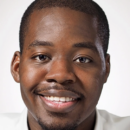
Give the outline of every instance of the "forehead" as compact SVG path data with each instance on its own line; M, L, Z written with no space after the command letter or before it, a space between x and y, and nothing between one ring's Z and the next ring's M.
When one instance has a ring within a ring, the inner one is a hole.
M96 19L90 15L79 11L73 10L69 8L61 7L63 8L59 7L53 7L51 8L47 8L40 10L35 10L30 17L30 25L31 23L36 24L36 25L41 23L42 25L44 22L44 26L52 24L70 24L72 26L76 26L81 28L81 27L83 28L87 26L88 23L90 27L90 24L95 27L96 27Z
M67 40L70 41L71 41L71 43L83 41L81 42L89 42L96 43L97 38L96 23L96 19L90 15L89 15L85 13L69 9L70 8L66 8L54 7L52 8L47 8L40 10L35 10L30 17L29 21L27 34L25 37L24 48L26 45L26 48L33 42L37 40L40 41L46 41L51 40L48 42L54 42L56 43L65 41L67 44Z

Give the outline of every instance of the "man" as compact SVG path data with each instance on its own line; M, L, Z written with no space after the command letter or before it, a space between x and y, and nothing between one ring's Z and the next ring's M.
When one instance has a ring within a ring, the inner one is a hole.
M95 110L104 84L107 80L110 69L110 57L107 52L109 37L109 28L106 16L101 8L94 2L90 0L35 0L26 11L22 19L20 30L20 52L15 52L11 65L11 70L14 80L20 84L22 98L28 109L21 114L6 114L0 115L0 129L5 130L9 129L14 130L128 130L130 126L129 122L130 118L120 118L104 111Z

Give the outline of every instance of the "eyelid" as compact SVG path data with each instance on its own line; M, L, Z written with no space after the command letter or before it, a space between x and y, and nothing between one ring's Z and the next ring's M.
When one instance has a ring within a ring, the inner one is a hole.
M88 60L88 62L87 63L90 62L90 59L87 58L85 57L82 57L82 58L86 58L86 60ZM79 59L80 57L75 60L76 61L81 59ZM80 62L80 61L79 62ZM86 62L85 63L86 63Z
M93 59L90 56L82 55L76 57L76 58L75 57L73 61L75 61L76 62L77 60L81 60L79 58L86 58L86 60L88 59L89 61L87 62L86 63L89 63L93 61ZM83 63L83 62L81 62L79 61L78 63ZM85 63L85 62L84 63Z
M50 55L46 53L41 53L43 52L39 53L41 52L37 53L36 53L31 56L31 58L34 58L40 56L38 55L42 55L46 56L51 59L51 56Z
M86 58L92 61L93 61L93 58L89 56L85 55L77 55L79 56L75 56L75 58L73 58L73 62L74 61L79 58L82 58L80 57Z
M42 61L43 60L38 59L40 55L46 56L47 58L47 59L51 60L50 56L49 56L46 54L36 54L34 55L33 55L31 59L34 59Z

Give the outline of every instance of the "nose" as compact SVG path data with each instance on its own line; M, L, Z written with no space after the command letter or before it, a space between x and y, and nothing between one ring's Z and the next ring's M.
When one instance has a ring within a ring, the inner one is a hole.
M76 77L72 69L70 64L66 61L60 60L61 61L56 61L50 65L50 67L47 74L46 74L45 78L47 82L54 82L62 84L67 84L67 83L71 84L75 82L76 81Z

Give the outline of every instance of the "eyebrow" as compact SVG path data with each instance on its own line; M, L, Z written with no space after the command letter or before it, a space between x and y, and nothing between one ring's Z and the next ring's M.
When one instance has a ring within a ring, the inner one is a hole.
M93 50L94 52L98 52L97 48L92 44L94 43L88 42L82 42L78 43L73 44L73 46L71 47L78 48L85 48ZM28 46L28 50L29 49L36 46L53 46L55 45L51 42L45 41L37 41L37 40L33 42Z
M97 48L92 44L94 43L88 42L82 42L80 43L76 43L72 46L78 48L85 48L93 50L94 52L98 52Z
M28 47L28 49L29 49L36 46L54 46L54 44L50 42L44 41L35 41L31 43Z

